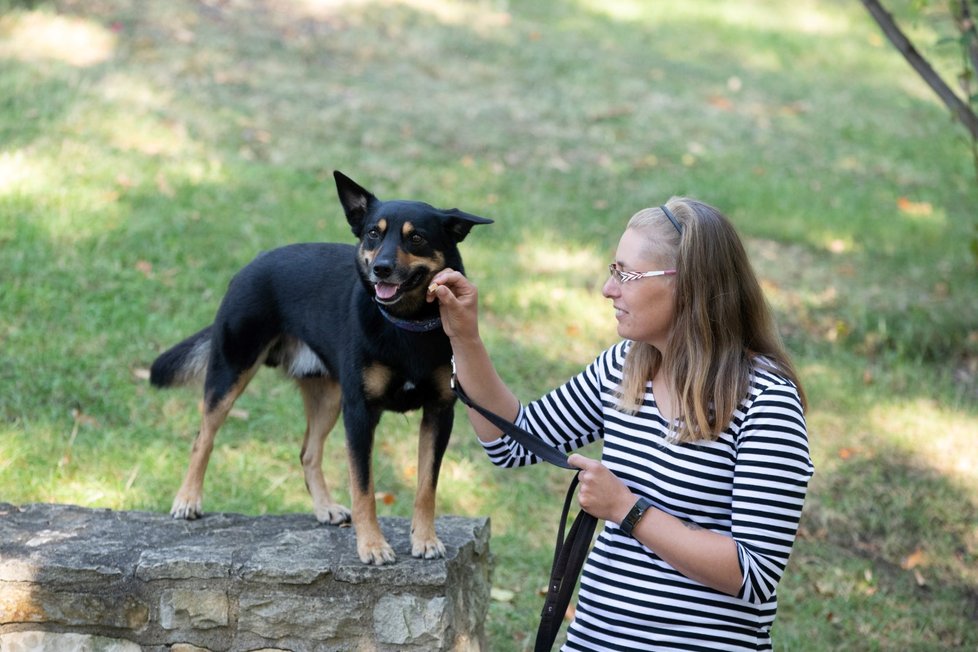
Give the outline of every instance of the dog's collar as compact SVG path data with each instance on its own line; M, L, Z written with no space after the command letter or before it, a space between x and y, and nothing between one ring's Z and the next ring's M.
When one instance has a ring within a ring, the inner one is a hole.
M382 315L391 323L397 327L410 332L429 332L437 329L441 327L441 318L437 317L421 320L407 320L396 317L387 312L379 302L377 302L377 307Z

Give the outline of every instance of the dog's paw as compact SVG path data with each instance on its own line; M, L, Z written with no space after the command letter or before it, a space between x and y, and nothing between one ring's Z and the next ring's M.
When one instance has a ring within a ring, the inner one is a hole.
M194 499L186 499L178 495L174 500L170 511L171 517L179 519L193 520L203 515L202 506L202 499L198 497Z
M433 559L444 557L446 553L445 547L437 537L433 536L426 538L412 536L412 556L416 558Z
M332 525L341 525L351 522L351 511L347 508L338 504L329 504L314 508L316 518L320 523Z
M364 543L358 542L357 548L359 557L362 562L366 564L379 566L395 562L396 556L391 546L383 538L369 543Z

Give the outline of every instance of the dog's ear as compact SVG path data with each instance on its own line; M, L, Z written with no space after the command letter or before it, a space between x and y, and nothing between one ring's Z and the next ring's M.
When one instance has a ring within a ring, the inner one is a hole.
M466 237L473 226L481 224L489 224L494 223L492 219L486 218L463 212L456 208L441 211L444 218L445 229L455 238L456 242L461 242Z
M348 222L355 236L360 237L365 217L369 211L378 201L375 196L339 171L335 169L334 177L340 202L343 207Z

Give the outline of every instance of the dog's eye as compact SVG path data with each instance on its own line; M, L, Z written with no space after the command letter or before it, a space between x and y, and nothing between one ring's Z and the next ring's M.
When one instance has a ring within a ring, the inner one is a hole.
M373 227L368 230L366 235L370 239L379 239L382 235L380 229Z
M424 237L417 233L414 233L409 236L409 242L413 245L422 245L425 241Z

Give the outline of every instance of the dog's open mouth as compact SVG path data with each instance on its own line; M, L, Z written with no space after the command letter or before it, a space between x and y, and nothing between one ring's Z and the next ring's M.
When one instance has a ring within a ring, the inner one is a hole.
M394 302L398 298L401 285L384 282L377 282L375 285L375 293L378 300L384 303L389 303Z

